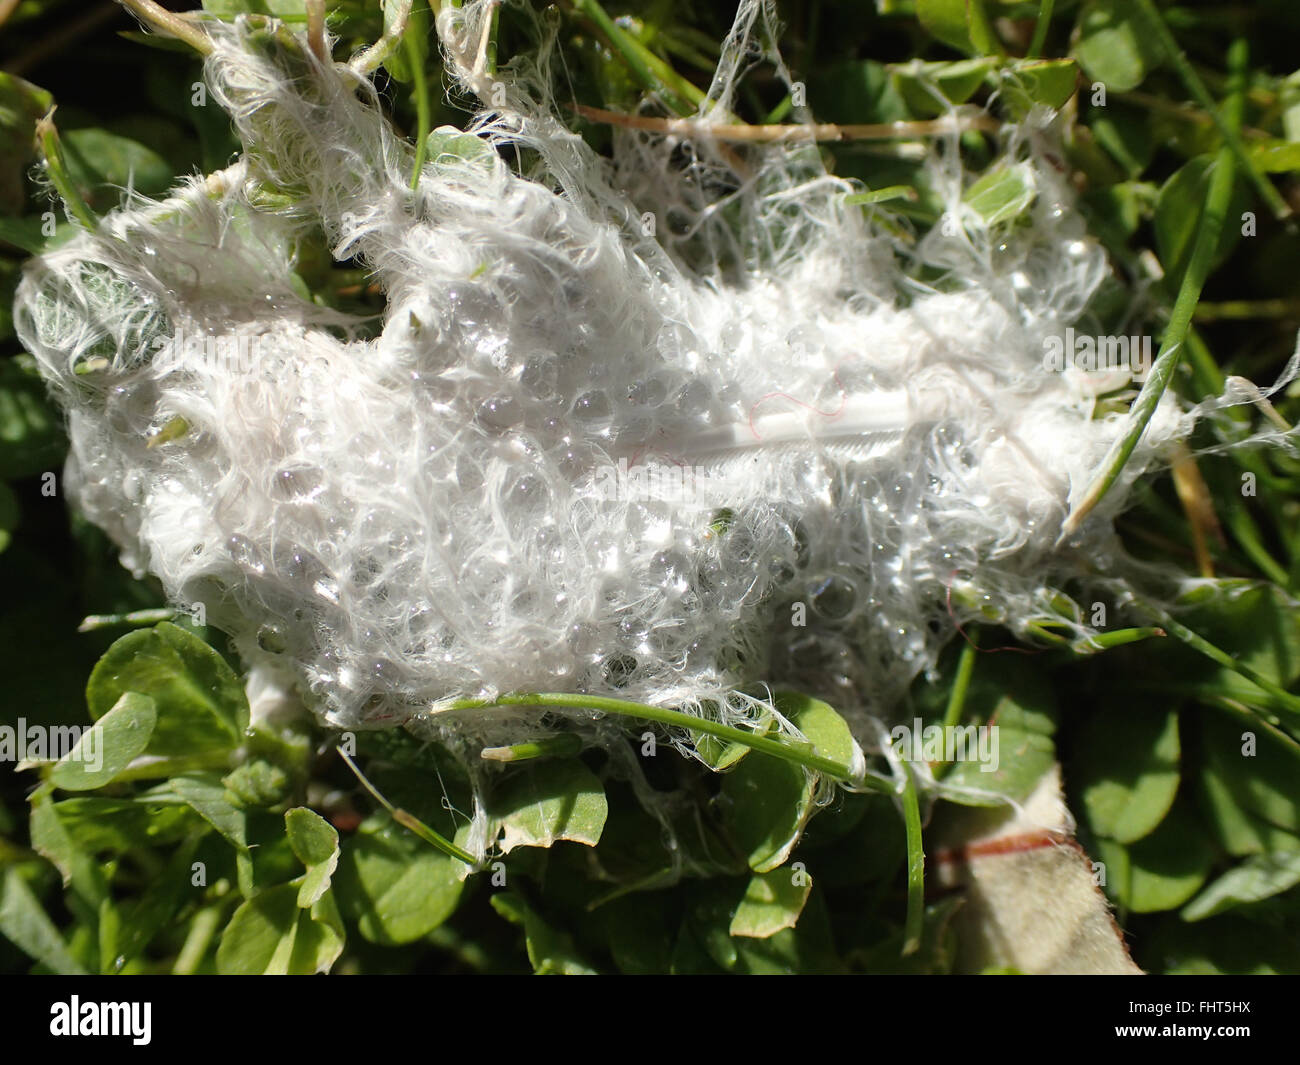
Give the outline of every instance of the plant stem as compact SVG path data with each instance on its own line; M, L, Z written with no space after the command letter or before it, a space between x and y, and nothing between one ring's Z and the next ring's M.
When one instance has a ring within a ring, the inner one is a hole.
M852 194L846 198L845 203L851 205L869 205L901 199L915 202L920 196L913 187L904 185L896 185Z
M497 73L498 54L497 49L497 41L499 33L500 3L493 1L490 11L490 21L484 56L484 68L487 75L493 78Z
M978 630L972 629L963 642L957 669L945 710L943 725L946 732L960 724L978 651ZM932 772L936 779L941 779L951 768L950 763L943 761L932 764Z
M565 733L541 740L505 746L483 748L479 754L483 760L502 762L512 762L551 757L572 757L580 753L583 747L583 740L575 733Z
M994 132L998 127L998 121L989 115L952 115L932 120L842 125L829 123L761 125L755 124L721 124L689 118L662 118L640 115L631 115L583 105L574 105L575 112L590 120L636 129L692 137L710 137L720 141L775 143L810 140L829 142L860 140L894 141L943 136L968 131Z
M1163 627L1172 635L1211 660L1243 677L1275 698L1283 709L1292 714L1300 715L1300 696L1293 694L1175 620L1164 611L1141 600L1137 600L1136 605L1149 614L1159 619Z
M83 633L109 627L124 625L152 625L162 621L172 620L178 613L174 608L150 608L121 614L91 615L85 617L79 625L77 631Z
M687 115L696 112L705 99L705 94L647 48L642 43L611 19L597 0L573 0L573 9L592 23L609 42L633 75L645 89L658 95L668 107L679 115Z
M1094 479L1083 498L1063 523L1062 538L1071 534L1115 484L1143 434L1176 370L1195 308L1213 261L1232 191L1236 158L1230 145L1225 145L1218 153L1213 169L1205 207L1193 251L1172 309L1159 354L1130 412L1128 429L1112 448L1102 472ZM1247 55L1245 41L1238 40L1228 51L1233 76L1232 89L1227 108L1228 121L1235 130L1240 121Z
M210 55L214 49L212 42L204 32L184 19L162 7L153 0L118 0L122 4L144 21L156 29L166 33L188 44L202 55Z
M892 794L896 791L892 781L872 774L856 774L852 767L817 754L810 744L799 744L756 736L744 730L683 712L609 697L571 693L507 693L495 699L458 699L437 705L435 713L522 706L541 706L562 709L587 709L696 731L798 764L842 782L865 785L881 792Z
M960 723L978 650L978 632L973 629L967 633L967 639L963 644L957 670L947 704L944 719L945 728L954 727Z
M399 0L392 22L386 26L384 33L378 41L352 60L350 65L354 71L363 74L369 74L383 64L388 57L394 53L401 44L409 21L414 0Z
M54 109L36 124L36 136L46 163L46 169L54 188L72 216L86 228L92 231L98 227L98 218L85 200L76 186L67 168L58 132L53 122Z
M205 955L222 919L222 905L214 905L199 911L192 919L186 938L173 964L172 975L193 975Z
M1160 627L1145 626L1128 628L1101 633L1081 643L1088 651L1102 651L1149 639L1165 637L1167 633Z
M325 41L325 21L324 0L306 0L306 15L308 38L308 47L320 63L327 64L330 58Z
M1300 301L1286 298L1260 300L1236 300L1199 304L1195 317L1198 321L1245 320L1264 319L1300 319Z
M402 809L394 807L374 786L365 776L349 755L340 748L338 753L371 796L387 810L394 820L442 852L458 859L473 868L477 863L473 856L460 848L410 813Z
M417 115L417 132L415 158L413 165L411 180L411 187L413 191L418 189L420 178L426 159L431 121L425 70L414 37L409 35L404 39L407 56L412 68L413 84Z
M228 771L232 766L232 756L230 751L220 751L211 754L162 757L125 768L112 779L114 784L136 781L166 779L186 773L214 770Z
M1025 58L1036 58L1041 55L1050 26L1054 5L1054 0L1041 0L1039 16L1036 22L1032 40Z
M902 766L904 777L902 801L907 844L907 905L904 929L902 955L909 955L919 948L922 936L924 916L924 868L925 862L918 794L914 776L910 764L904 760Z

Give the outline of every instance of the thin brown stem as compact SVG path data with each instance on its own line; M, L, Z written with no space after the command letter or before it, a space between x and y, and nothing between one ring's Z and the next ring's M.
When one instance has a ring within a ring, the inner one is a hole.
M0 27L4 24L13 13L21 0L0 0Z
M188 44L202 55L209 55L213 50L213 45L207 34L187 20L164 8L152 0L117 0L156 31L171 36Z
M775 143L804 140L831 142L855 140L896 140L934 137L974 130L992 132L1001 127L993 117L984 114L950 117L924 121L901 121L892 123L839 125L827 123L780 125L719 124L689 118L664 118L626 114L575 104L572 108L583 117L592 121L634 129L688 137L706 137L738 143Z
M307 0L306 5L308 40L309 48L322 64L327 64L330 58L326 47L325 36L325 17L324 0Z

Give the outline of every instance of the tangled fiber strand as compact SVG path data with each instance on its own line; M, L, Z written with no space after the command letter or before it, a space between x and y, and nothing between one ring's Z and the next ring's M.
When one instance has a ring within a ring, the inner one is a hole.
M931 176L958 225L937 227L901 258L894 238L872 226L808 143L721 150L711 140L619 131L612 160L600 159L561 123L550 95L552 42L541 28L536 63L518 62L504 78L506 105L483 111L468 134L438 130L415 192L409 186L414 153L382 117L372 85L343 65L323 64L279 23L213 23L207 78L244 142L244 160L217 180L191 182L161 204L130 204L72 242L31 262L17 295L17 327L70 421L69 487L81 509L116 539L131 570L156 573L174 602L201 602L250 663L279 663L323 721L346 728L412 723L450 699L535 689L604 693L752 725L764 681L833 699L864 737L953 632L946 601L955 574L975 592L957 616L996 616L1018 631L1045 615L1053 586L1120 557L1109 526L1129 484L1192 424L1171 397L1161 404L1120 485L1067 546L1055 547L1063 518L1126 423L1121 416L1094 417L1094 398L1074 374L1044 370L1043 343L1082 315L1106 268L1039 145L1051 132L1032 123L1006 131L1005 158L1037 192L1030 225L992 231L961 202L964 177L953 145L935 147ZM344 319L301 298L293 284L295 241L319 226L337 258L363 261L388 297L381 335L362 340ZM738 79L774 36L768 3L745 0L699 120L724 122ZM473 2L439 16L450 69L471 92L489 89L472 56L487 5ZM530 728L525 712L456 716L453 728L476 738ZM505 165L507 146L541 161L524 176ZM917 283L918 263L937 269L940 282Z

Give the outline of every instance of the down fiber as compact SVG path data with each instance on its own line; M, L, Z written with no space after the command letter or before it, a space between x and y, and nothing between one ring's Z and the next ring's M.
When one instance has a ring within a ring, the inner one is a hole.
M726 147L707 135L617 130L612 159L597 156L560 120L544 22L535 59L489 76L474 54L487 5L472 2L439 16L449 72L485 103L469 131L437 130L413 191L414 148L389 126L363 68L317 60L302 37L271 21L212 22L207 81L243 140L242 160L155 203L135 201L30 266L16 298L20 334L67 414L72 449L66 480L77 506L120 544L128 568L157 575L175 604L201 603L250 663L279 663L321 720L340 727L378 727L426 719L450 699L535 690L612 694L743 724L761 712L765 685L796 688L833 701L863 738L966 617L995 618L1016 631L1050 616L1054 590L1084 572L1104 573L1119 555L1110 524L1132 483L1194 419L1167 395L1118 486L1074 535L1059 543L1063 520L1128 422L1122 413L1098 414L1098 376L1045 363L1050 338L1088 329L1088 303L1109 269L1047 156L1052 116L1040 113L1001 132L1002 161L1035 197L1025 222L991 225L966 203L955 134L930 148L933 186L948 200L945 222L912 243L845 199L859 188L830 174L810 141ZM323 231L336 258L363 264L387 297L381 325L355 322L303 298L293 270L303 235ZM735 85L759 59L786 69L757 43L775 39L765 3L745 0L698 121L726 123Z

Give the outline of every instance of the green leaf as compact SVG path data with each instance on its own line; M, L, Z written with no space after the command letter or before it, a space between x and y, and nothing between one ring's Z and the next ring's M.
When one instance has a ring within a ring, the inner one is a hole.
M947 113L953 106L966 103L996 66L996 61L987 57L953 62L931 63L916 61L892 70L893 85L914 115L926 117Z
M1089 0L1080 16L1079 33L1073 54L1089 78L1104 84L1109 92L1128 92L1138 87L1145 79L1148 72L1162 63L1163 53L1158 42L1142 29L1140 22L1134 17L1127 0Z
M1074 95L1078 80L1079 68L1075 61L1069 58L1045 60L1015 60L999 73L1001 97L1014 117L1022 119L1036 106L1044 106L1057 111Z
M55 237L47 238L43 231L46 226L45 220L39 214L20 217L0 217L0 241L31 254L37 254L46 248L47 240L54 241ZM71 233L65 224L62 228L64 233ZM60 229L56 221L55 228L56 238Z
M17 867L12 865L4 870L3 884L0 888L0 934L41 964L61 975L86 975L86 970L72 955L57 929L46 914Z
M1000 677L996 670L1001 667L987 668L981 665L982 673L976 677L967 700L968 708L995 697L995 702L987 718L989 725L997 727L998 758L996 770L987 773L978 761L960 761L943 779L945 799L961 805L988 805L988 800L976 795L965 795L955 792L957 788L990 793L1016 801L1025 799L1057 761L1054 741L1055 711L1050 688L1039 674L1022 668L1014 674L1014 680ZM1011 689L998 698L999 684Z
M1153 159L1157 142L1145 113L1119 103L1108 106L1104 112L1096 112L1088 125L1097 141L1122 168L1126 177L1135 179L1142 175Z
M154 698L157 708L157 722L149 747L150 753L165 755L193 754L204 749L234 747L241 741L248 726L248 702L238 678L217 652L192 633L164 621L153 628L131 632L114 643L94 667L87 686L87 700L92 719L103 717L126 691L136 691Z
M1156 201L1153 226L1157 251L1169 284L1177 286L1186 271L1202 223L1211 173L1211 158L1202 156L1190 161L1177 171L1162 187ZM1221 228L1213 259L1216 264L1223 262L1241 238L1241 225L1225 224ZM1231 199L1225 217L1230 220L1239 219L1249 205L1249 195L1244 183L1239 180L1234 183Z
M488 814L501 826L500 851L507 854L516 847L549 847L562 839L592 846L598 844L608 813L608 805L602 784L588 768L576 759L550 761L521 768L493 789L488 801Z
M811 816L815 782L803 769L774 757L758 756L747 758L723 778L722 795L731 832L752 870L762 873L775 869L785 861ZM848 725L828 704L797 693L777 693L775 707L809 739L818 754L851 764L855 756L855 746Z
M617 899L599 912L604 913L608 931L610 951L620 972L630 975L661 975L670 971L675 927L661 897L657 894L643 893Z
M696 753L707 766L716 772L726 772L736 765L751 752L752 748L740 743L724 741L714 736L693 729L690 736ZM775 718L766 711L760 721L753 726L752 733L757 736L768 736L775 726Z
M86 796L66 798L56 804L60 821L73 843L88 854L122 854L138 847L151 848L172 845L201 827L200 820L190 808L182 804L157 802L144 799L118 799Z
M437 927L455 911L464 887L459 875L461 862L432 848L390 820L385 813L369 818L343 848L333 880L342 912L369 942L391 947L415 941Z
M998 165L984 174L965 191L962 201L980 216L986 225L990 227L1014 221L1027 211L1037 195L1032 170L1026 163Z
M115 206L119 189L132 188L143 195L159 195L166 192L172 183L173 173L170 164L153 150L138 142L100 129L63 130L61 136L68 172L86 200L99 209Z
M306 866L323 864L338 858L339 838L336 829L317 813L305 807L295 807L285 812L284 817L288 839L296 857Z
M1161 713L1125 708L1099 712L1087 722L1075 751L1076 781L1090 826L1098 834L1126 844L1136 842L1154 830L1171 808L1180 780L1180 749L1177 714L1171 712Z
M69 791L93 790L109 783L137 757L142 753L147 745L156 721L155 701L134 691L123 694L114 707L82 735L76 746L55 765L50 778L58 788Z
M83 848L74 841L61 819L60 809L63 804L52 802L49 785L37 789L30 798L31 810L29 830L32 847L55 866L62 875L65 886L70 886L75 896L96 913L108 890L106 880L100 867Z
M1286 173L1300 170L1300 143L1275 139L1248 142L1247 147L1249 156L1253 164L1260 170L1267 173Z
M1300 884L1300 850L1252 856L1209 885L1180 912L1185 921L1198 921L1240 906L1264 900Z
M736 937L731 940L735 947L737 973L753 975L777 975L790 973L831 974L843 971L843 964L839 959L826 906L819 891L813 890L796 927L784 929L767 938Z
M34 153L36 122L50 110L54 101L50 93L12 74L0 72L0 161L0 214L16 214L23 209L25 197L24 172Z
M1143 951L1168 975L1261 975L1296 974L1298 950L1295 935L1277 927L1231 913L1201 922L1188 923L1171 915L1158 926Z
M984 54L1002 54L1002 48L994 32L983 0L916 0L917 17L926 30L937 39L961 52Z
M1107 870L1106 888L1125 909L1137 913L1150 913L1178 908L1194 895L1206 880L1213 858L1212 850L1198 821L1189 814L1186 804L1176 803L1156 832L1128 846L1103 838L1097 840L1097 850Z
M589 975L597 973L578 954L572 938L568 933L556 929L539 915L536 911L521 895L512 892L498 891L491 896L491 905L500 915L513 924L522 925L529 960L537 975Z
M845 124L861 122L874 123L902 121L912 117L906 105L898 94L891 71L884 64L871 60L834 63L808 72L808 98L818 101L818 117L826 121Z
M750 879L744 896L730 921L729 935L757 938L767 938L784 929L795 928L812 889L812 878L804 871L782 867L766 873L753 875Z
M1300 754L1294 741L1287 740L1262 726L1252 727L1216 715L1205 717L1202 727L1202 746L1210 769L1237 806L1270 825L1292 834L1300 834L1300 795L1295 784L1300 777Z
M330 881L337 867L340 854L338 833L330 824L313 811L304 807L296 807L285 812L285 822L288 838L295 855L308 868L299 890L298 905L302 908L309 908L315 904L330 886Z
M1197 780L1200 804L1218 844L1228 853L1236 857L1267 852L1300 850L1300 836L1287 832L1272 825L1242 807L1235 797L1230 773L1227 780L1221 777L1218 765L1206 763L1202 768Z
M732 915L736 906L736 884L717 880L710 880L692 886L688 896L687 920L694 932L696 938L714 964L726 971L734 971L739 960L739 941L731 936L729 930Z
M0 479L8 480L57 470L61 466L66 448L61 419L51 406L45 395L45 388L39 376L26 370L27 360L4 358L0 360Z
M1283 131L1287 140L1293 142L1300 141L1300 70L1282 80L1279 87L1279 103L1283 109L1282 118Z
M897 185L874 189L870 189L863 192L849 195L844 202L848 205L855 205L868 206L903 199L915 202L919 199L919 194L915 188L905 185Z
M729 743L707 734L692 732L692 743L696 753L708 767L719 773L727 771L737 764L751 752L752 748L733 742Z
M119 971L121 963L140 956L148 945L176 916L192 895L192 862L200 840L191 836L187 842L176 849L167 864L148 886L140 897L119 903L120 918L116 932L116 943L111 951L101 950L101 958L112 963L111 971Z
M176 796L194 810L229 842L240 851L248 850L245 812L232 802L230 794L216 777L210 774L191 774L172 778L167 785Z
M309 912L299 908L297 888L290 884L283 884L266 890L247 900L236 910L224 932L217 953L217 968L222 975L307 975L328 971L341 952L344 944L344 931L330 896L323 896Z

